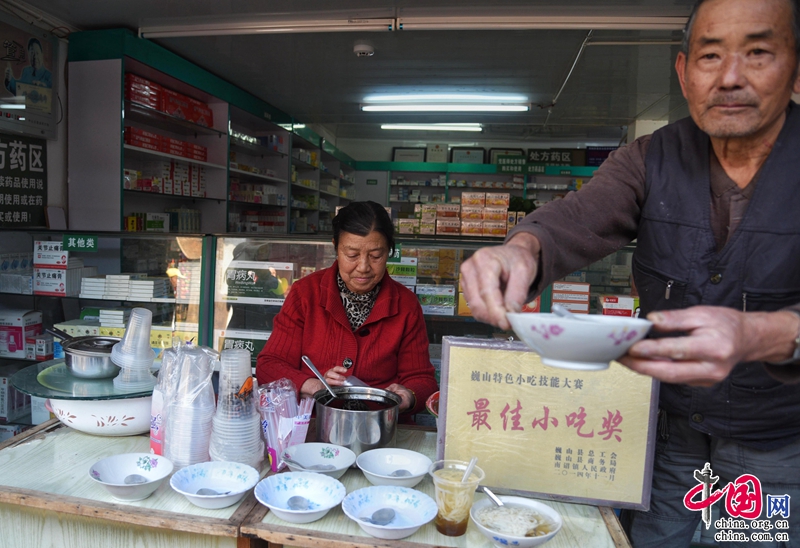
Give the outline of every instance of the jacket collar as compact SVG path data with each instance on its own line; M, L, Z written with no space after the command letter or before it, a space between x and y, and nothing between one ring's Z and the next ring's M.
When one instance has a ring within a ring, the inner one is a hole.
M327 270L320 283L320 304L337 322L351 330L351 327L342 303L335 276L338 272L338 261L334 261L333 265ZM397 283L391 279L387 271L381 281L381 287L376 298L376 301L367 319L361 327L376 322L387 317L396 315L399 311L398 302Z

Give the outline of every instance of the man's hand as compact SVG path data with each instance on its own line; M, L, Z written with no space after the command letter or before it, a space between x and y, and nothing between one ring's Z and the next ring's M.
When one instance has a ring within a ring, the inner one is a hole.
M634 344L620 362L633 370L669 383L680 383L695 386L711 386L725 379L737 363L756 360L777 362L790 358L794 349L794 340L800 327L800 318L794 313L782 311L770 313L745 313L725 307L697 306L682 310L655 312L648 315L647 319L653 322L653 330L661 332L686 332L685 336L657 339L645 339Z
M536 237L527 233L519 233L503 245L478 249L461 267L462 284L467 302L472 314L477 320L492 324L506 330L511 329L505 315L507 311L518 312L526 302L530 287L537 275L540 252L540 244Z

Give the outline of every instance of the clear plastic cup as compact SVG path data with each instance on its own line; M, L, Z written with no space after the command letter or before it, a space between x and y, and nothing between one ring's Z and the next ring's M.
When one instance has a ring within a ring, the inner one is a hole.
M121 367L144 369L151 369L156 356L155 351L151 348L150 335L152 320L152 312L144 308L133 308L126 329L121 341L112 347L111 358L112 362Z
M440 460L431 464L429 471L435 485L435 498L438 510L434 523L438 531L446 536L460 536L465 534L469 521L469 514L474 498L476 488L485 477L484 471L475 465L470 476L466 482L461 481L469 463L457 460Z

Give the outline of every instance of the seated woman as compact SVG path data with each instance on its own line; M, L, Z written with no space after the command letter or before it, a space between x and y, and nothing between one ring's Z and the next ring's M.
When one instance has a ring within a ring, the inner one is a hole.
M354 376L370 386L395 392L401 399L400 411L410 414L423 410L427 398L438 389L429 356L427 332L419 302L412 292L386 274L387 259L394 250L394 227L385 209L375 202L353 202L340 210L333 220L333 242L337 258L332 266L302 278L293 284L285 302L274 320L273 330L257 361L257 380L261 385L286 377L299 388L300 396L311 396L325 387L300 360L306 354L331 386L342 386L348 376Z

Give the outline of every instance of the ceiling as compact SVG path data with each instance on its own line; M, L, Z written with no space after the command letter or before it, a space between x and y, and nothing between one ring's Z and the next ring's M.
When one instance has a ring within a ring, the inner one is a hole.
M598 42L679 41L681 31L594 30L565 86L564 83L589 31L585 30L458 30L238 35L157 39L153 41L257 96L305 123L322 125L338 138L361 139L388 138L378 125L387 122L481 122L487 126L481 139L516 142L542 138L581 141L619 140L635 120L664 120L684 111L685 105L672 67L679 47L672 45L593 45ZM501 7L497 2L438 0L419 7L419 2L376 0L192 0L28 0L28 4L83 30L123 27L132 29L172 20L240 18L268 14L289 14L318 17L336 12L361 17L423 13L454 14L516 14L631 16L687 16L694 0L581 0L541 1L503 0ZM508 92L528 96L533 106L529 114L468 114L391 115L360 112L361 98L374 92ZM358 58L353 51L355 40L369 40L375 49L374 57ZM392 132L391 139L419 137L407 132ZM563 92L551 105L563 84Z

